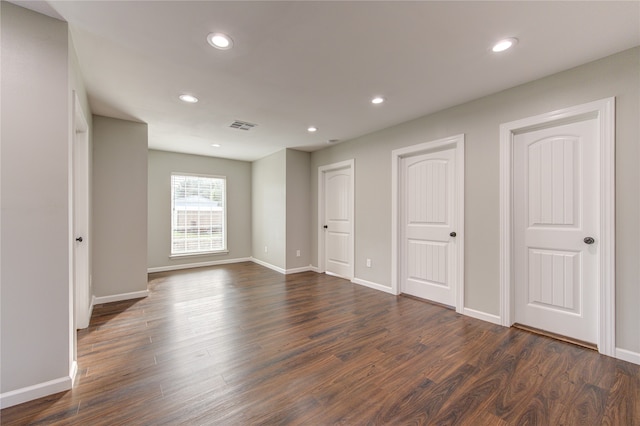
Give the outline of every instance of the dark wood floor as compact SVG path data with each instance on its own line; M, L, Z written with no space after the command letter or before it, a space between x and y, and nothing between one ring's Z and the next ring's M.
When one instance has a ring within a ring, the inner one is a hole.
M284 276L249 262L234 265L150 275L149 298L96 306L89 329L79 332L79 374L74 390L2 410L2 424L151 425L174 424L219 425L292 424L316 425L435 424L504 425L640 425L640 366L602 356L596 352L517 329L508 329L459 315L440 306L370 290L344 280L310 272Z

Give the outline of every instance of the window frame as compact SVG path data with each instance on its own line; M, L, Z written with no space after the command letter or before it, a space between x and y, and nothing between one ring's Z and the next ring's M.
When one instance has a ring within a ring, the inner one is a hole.
M180 172L171 172L169 182L170 189L169 193L170 201L170 222L169 227L170 237L169 258L178 258L204 256L229 253L228 246L227 198L227 177L223 175L213 175L200 173ZM174 214L175 210L174 205L175 202L173 182L174 176L203 178L212 179L218 179L224 182L222 198L222 240L223 248L216 250L206 250L186 252L180 252L174 253Z

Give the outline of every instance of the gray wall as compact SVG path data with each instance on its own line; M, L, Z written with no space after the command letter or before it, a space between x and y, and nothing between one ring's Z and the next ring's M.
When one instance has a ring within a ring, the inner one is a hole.
M310 153L287 149L286 154L286 269L291 269L308 267L311 263L310 243L311 239L311 231L310 182ZM300 257L296 255L297 250L300 250Z
M466 138L465 215L465 307L495 315L499 314L499 128L502 123L612 96L616 96L616 254L616 295L617 347L640 353L640 311L637 307L640 300L639 269L640 248L638 172L639 149L640 47L589 64L433 114L313 153L311 160L312 170L331 163L352 158L356 159L355 194L356 199L355 258L355 277L390 286L391 280L391 150L454 135L464 133ZM311 173L312 229L317 229L317 173ZM317 235L312 233L312 260L317 264ZM365 268L364 261L367 257L373 260L373 268Z
M97 116L93 116L93 184L92 188L93 218L93 236L92 240L93 262L93 290L96 297L111 296L147 290L147 124Z
M311 262L310 243L310 201L309 197L310 173L310 153L285 148L274 154L253 162L252 169L252 257L286 271L309 267ZM296 256L299 249L301 256Z
M276 153L253 162L252 167L252 256L256 259L282 269L286 269L286 150L282 150Z
M173 267L183 265L246 258L251 257L251 163L217 158L149 150L148 155L148 251L148 268ZM170 234L171 222L170 177L172 172L225 176L227 180L227 237L228 253L202 256L193 256L170 259Z
M1 195L0 336L0 392L4 393L53 380L69 378L71 363L70 344L72 340L69 263L70 255L69 198L70 97L67 24L1 1L1 136L0 191Z
M68 36L69 53L68 57L69 75L69 82L71 90L77 95L83 112L88 125L89 138L90 148L89 152L91 153L92 137L91 138L93 124L91 110L89 104L87 95L80 69L78 60L70 33L69 31ZM71 112L73 109L73 105L75 101L72 92L69 98Z

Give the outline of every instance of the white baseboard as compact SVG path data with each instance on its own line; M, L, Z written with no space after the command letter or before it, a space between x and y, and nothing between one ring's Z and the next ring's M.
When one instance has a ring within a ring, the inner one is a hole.
M106 296L94 297L94 302L97 306L97 304L101 304L114 302L133 299L143 298L148 296L149 292L148 290L143 290L145 291L140 291Z
M42 383L7 392L0 394L0 409L2 409L40 398L53 394L69 390L72 389L73 381L70 375Z
M285 269L276 266L252 257L240 258L203 262L157 267L152 267L147 269L147 273L153 273L187 269L237 263L246 262L250 261L278 272L284 274L291 274L310 271L318 272L316 268L311 265L304 267Z
M250 260L255 263L280 273L282 274L286 274L286 270L282 268L268 263L258 259L251 257Z
M304 272L312 271L312 268L310 264L309 266L296 268L288 269L285 272L285 274L292 274Z
M615 348L615 357L618 359L632 363L640 365L640 353L627 350L619 348Z
M241 258L220 260L192 263L181 264L158 267L152 267L147 269L148 273L164 272L169 271L186 269L219 265L237 263L245 262L253 260L252 258Z
M360 285L377 290L391 294L395 294L390 287L369 281L357 278L353 278L350 282Z
M308 267L310 268L309 270L313 272L319 273L323 273L325 271L322 271L319 267L311 265Z
M462 308L462 314L473 318L478 319L498 325L502 325L501 318L497 315L487 313L468 308Z

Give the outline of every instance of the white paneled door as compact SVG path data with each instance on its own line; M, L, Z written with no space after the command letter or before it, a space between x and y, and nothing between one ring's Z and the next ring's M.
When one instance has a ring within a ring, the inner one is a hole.
M400 292L451 306L456 306L456 270L457 266L456 243L456 184L455 173L456 161L455 148L403 158L401 163L400 210L402 229L400 248Z
M599 197L598 122L593 118L517 134L514 138L513 162L514 286L515 322L595 344L598 340L598 327Z
M335 275L349 279L353 278L353 220L352 167L348 167L339 169L323 172L324 180L324 227L325 249L325 273Z

